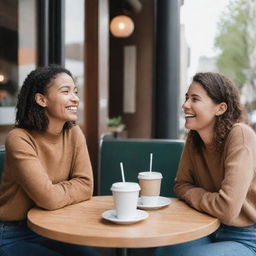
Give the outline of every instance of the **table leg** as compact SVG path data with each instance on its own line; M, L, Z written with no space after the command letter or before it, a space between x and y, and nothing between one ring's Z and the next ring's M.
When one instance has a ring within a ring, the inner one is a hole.
M116 251L116 255L119 256L128 256L128 249L126 248L117 248Z

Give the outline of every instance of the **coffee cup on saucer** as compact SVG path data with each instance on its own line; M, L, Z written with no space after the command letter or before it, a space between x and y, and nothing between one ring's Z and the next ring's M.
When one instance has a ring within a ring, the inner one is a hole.
M159 172L147 171L149 172L140 172L138 175L139 184L141 189L140 191L141 203L144 205L151 205L153 206L158 204L159 195L160 195L161 182L162 178L162 174Z
M132 219L136 217L137 213L137 204L139 195L140 187L138 183L132 182L119 182L112 184L111 189L113 195L115 208L116 211L116 215L118 219Z

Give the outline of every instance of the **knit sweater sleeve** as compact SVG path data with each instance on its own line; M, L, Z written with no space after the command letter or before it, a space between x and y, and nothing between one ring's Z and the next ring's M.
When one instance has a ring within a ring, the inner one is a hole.
M68 194L70 199L68 203L69 204L75 203L92 198L93 188L93 177L91 164L89 156L85 138L81 130L78 129L77 139L80 143L76 148L74 153L70 175L69 180L65 181L59 182L59 185L63 188L64 194Z
M54 210L70 204L76 203L90 198L92 194L92 171L90 162L85 141L85 139L80 136L81 141L73 157L73 167L68 180L62 181L55 183L51 180L43 162L40 161L36 147L32 140L27 136L22 136L19 134L11 134L7 137L6 144L6 155L11 166L10 165L12 179L20 186L36 205L49 210ZM56 170L56 172L61 172L61 170Z
M191 144L188 142L186 142L180 161L178 171L175 180L174 190L178 198L179 198L185 201L193 207L197 209L198 210L200 210L199 205L202 196L206 191L197 184L195 176L195 168L191 159L192 155L191 150Z
M255 135L253 131L248 128L237 126L232 129L228 137L226 144L224 167L224 176L220 188L217 192L209 192L202 188L196 185L182 191L182 198L192 206L198 210L205 212L220 219L220 221L228 225L239 215L244 203L254 175L253 159L255 152L253 148L255 143ZM180 183L184 183L184 174L180 174L181 178L177 179L183 181ZM177 186L180 190L181 185L178 182Z
M228 225L233 222L233 219L237 218L240 213L243 206L246 202L246 197L253 179L254 173L253 159L255 156L255 135L253 131L248 128L236 126L231 132L226 145L226 155L224 163L225 175L218 192L214 193L206 192L202 195L199 206L201 210L220 219L224 223Z

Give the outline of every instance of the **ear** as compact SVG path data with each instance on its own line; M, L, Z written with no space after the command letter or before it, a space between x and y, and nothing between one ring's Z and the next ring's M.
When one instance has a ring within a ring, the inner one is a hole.
M44 95L40 93L36 93L35 95L35 99L36 103L42 107L46 107L47 106L46 101L46 99Z
M222 115L227 109L228 108L226 103L225 102L221 102L223 103L218 104L216 114L214 115L218 116Z

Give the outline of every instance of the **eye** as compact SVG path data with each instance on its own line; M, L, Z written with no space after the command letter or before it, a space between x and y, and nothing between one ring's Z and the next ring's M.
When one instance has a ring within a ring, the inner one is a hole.
M78 89L75 89L74 92L76 94L78 94Z
M60 91L64 94L68 94L70 92L68 90L67 90Z

